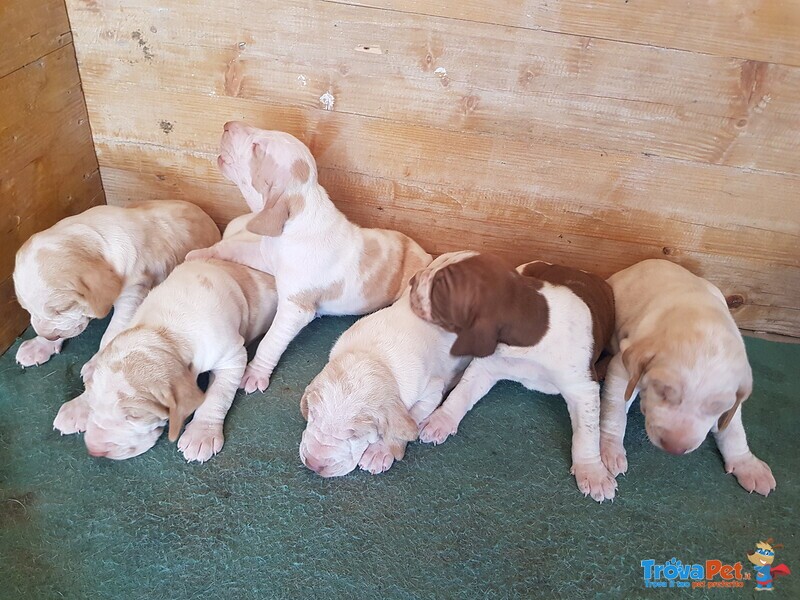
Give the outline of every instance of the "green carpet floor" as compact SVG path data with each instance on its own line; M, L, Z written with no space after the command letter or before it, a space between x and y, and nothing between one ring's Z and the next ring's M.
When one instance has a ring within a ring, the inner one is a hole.
M325 318L312 323L293 344L279 366L267 393L237 397L226 424L226 443L222 453L204 465L188 464L165 438L143 456L121 463L88 457L81 436L62 437L50 426L60 404L81 392L79 368L93 354L105 323L97 323L46 365L23 371L13 362L18 342L0 360L0 598L230 599L249 598L529 598L667 597L680 590L644 590L640 560L653 559L660 564L675 557L685 563L717 559L750 567L745 556L758 540L770 537L785 545L776 555L795 572L777 581L773 597L800 598L799 439L800 346L747 339L756 388L743 410L752 449L772 466L779 487L768 499L745 493L724 470L712 439L693 454L676 459L648 444L638 409L632 414L627 441L630 470L621 480L616 501L599 505L580 495L569 473L570 429L566 407L559 397L538 396L512 384L500 384L465 420L458 435L438 448L413 443L404 460L379 477L357 472L336 480L323 480L304 468L297 455L303 423L297 403L305 386L323 365L333 341L354 319ZM750 580L744 589L682 592L690 597L756 597Z

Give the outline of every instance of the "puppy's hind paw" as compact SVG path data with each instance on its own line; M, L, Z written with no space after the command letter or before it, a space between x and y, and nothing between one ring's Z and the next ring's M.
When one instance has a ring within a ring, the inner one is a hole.
M188 463L194 461L201 463L206 462L223 448L224 440L222 424L206 423L194 420L187 425L178 441L178 448L183 454Z
M768 496L770 492L776 489L776 482L769 466L752 454L749 454L731 461L726 461L726 472L735 476L740 486L751 493L755 492L764 496Z
M617 486L617 482L601 460L596 461L598 462L574 464L571 471L575 477L579 490L586 496L591 496L596 502L602 502L605 500L613 500Z
M89 407L88 403L82 395L63 404L60 409L53 423L53 427L63 435L77 433L85 431L89 413Z
M436 445L441 444L451 435L457 433L459 421L442 409L439 408L420 424L419 439L423 442L428 443L432 443Z
M269 387L270 381L270 374L261 371L255 367L248 365L243 376L239 387L244 390L247 394L253 393L257 390L263 392Z

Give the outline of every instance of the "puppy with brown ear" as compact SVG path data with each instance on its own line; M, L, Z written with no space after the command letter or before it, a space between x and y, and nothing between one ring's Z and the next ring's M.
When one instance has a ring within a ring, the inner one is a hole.
M469 362L469 358L455 357L448 352L456 336L417 317L410 309L408 287L400 299L392 305L360 320L342 335L331 351L329 362L307 388L301 401L301 410L307 422L300 447L300 458L308 468L325 477L344 476L357 466L373 474L383 472L403 457L407 443L416 439L419 424L431 414ZM434 261L433 265L447 264L448 256Z
M82 395L62 405L53 426L64 434L85 431L85 442L90 455L122 460L141 454L154 445L169 420L169 440L178 442L178 447L188 461L204 462L221 450L224 441L223 422L233 400L247 362L246 344L266 331L275 315L277 298L274 277L238 264L214 260L202 260L180 264L166 280L149 294L137 311L128 328L117 335L97 356L95 373ZM205 394L197 386L197 376L210 371L210 382ZM244 228L240 218L229 225L226 234ZM184 422L193 412L194 417L178 440ZM243 231L238 235L251 236Z
M238 186L251 210L257 214L247 227L262 238L255 243L224 241L212 248L191 253L187 259L214 257L247 265L275 275L280 303L275 321L260 345L244 376L241 386L247 393L267 388L273 370L292 339L318 315L362 315L389 305L400 297L412 275L431 261L431 256L410 238L396 231L362 228L350 222L334 205L318 181L316 163L308 148L298 139L284 132L262 130L237 121L225 124L218 163L223 175Z
M638 394L648 437L654 445L672 454L681 455L694 451L711 432L716 440L728 473L733 473L744 490L766 495L777 486L769 466L754 456L749 449L742 421L741 406L752 391L752 374L742 337L728 309L724 295L713 284L666 260L644 260L608 278L616 299L616 331L611 344L615 354L609 365L603 396L601 424L601 447L604 462L614 475L627 471L627 458L623 444L627 411Z
M60 351L64 340L80 335L92 319L105 317L114 307L114 314L100 342L100 350L126 326L149 290L163 280L190 250L211 245L220 240L220 233L213 220L195 205L180 201L140 202L130 207L98 206L62 220L52 227L29 238L17 252L13 278L18 301L29 313L37 337L20 344L15 360L24 367L41 364ZM80 371L86 380L91 376L92 365L92 360Z
M542 262L531 262L514 269L493 255L463 252L455 255L445 264L421 271L412 279L411 304L417 315L458 336L450 351L455 355L476 356L446 401L421 425L420 440L440 444L455 432L467 412L500 380L514 380L533 390L548 394L561 394L566 401L573 427L572 468L580 491L600 502L614 497L617 483L601 461L599 435L600 389L595 366L613 331L614 301L611 289L600 277L581 271Z

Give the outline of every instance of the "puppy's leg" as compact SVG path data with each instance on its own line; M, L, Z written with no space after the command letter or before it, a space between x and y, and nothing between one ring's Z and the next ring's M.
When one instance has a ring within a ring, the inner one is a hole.
M567 403L573 430L572 445L572 471L580 491L599 502L614 498L617 482L603 463L600 456L600 392L599 383L589 380L578 384L572 383L558 386Z
M384 472L389 469L395 460L401 460L403 459L407 443L401 440L381 440L369 445L362 456L359 462L359 467L364 470L374 475Z
M776 488L776 482L769 466L752 454L749 448L742 422L741 407L739 407L727 427L722 432L716 431L714 434L718 447L723 457L727 474L734 474L738 482L745 490L766 496Z
M267 333L259 345L255 356L246 369L240 385L248 394L256 390L263 391L269 386L270 377L280 358L292 340L297 336L299 332L315 318L316 313L289 301L279 299L276 315Z
M53 424L54 429L59 431L62 435L82 432L86 430L86 424L89 412L89 405L85 391L83 394L65 403L61 406Z
M229 355L216 367L212 370L210 383L201 406L195 411L192 421L187 425L178 441L178 448L184 455L187 461L205 462L220 451L224 443L223 424L232 403L247 363L247 353L242 339L242 345Z
M495 384L499 379L491 365L492 357L473 359L459 382L439 408L421 423L420 440L424 442L439 444L443 443L448 436L456 433L459 423L474 406Z
M600 454L603 462L612 475L616 476L626 472L628 467L624 442L627 420L627 408L624 396L627 384L628 374L624 367L620 352L609 363L603 390L600 408Z
M24 341L20 346L16 355L16 362L23 367L37 366L46 362L54 355L60 353L64 340L60 338L54 341L50 341L43 337L38 336L32 339Z
M430 416L433 411L441 404L445 388L445 382L440 379L433 379L427 387L421 398L413 405L409 411L411 418L419 425Z
M187 254L185 260L216 259L232 262L253 268L264 272L267 267L261 251L261 245L260 241L245 241L234 238L228 239L224 239L211 247L193 250Z

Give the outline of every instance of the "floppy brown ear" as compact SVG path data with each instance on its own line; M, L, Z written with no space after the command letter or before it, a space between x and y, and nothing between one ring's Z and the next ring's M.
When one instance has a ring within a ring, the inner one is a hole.
M401 440L405 442L417 440L418 434L418 428L417 424L411 417L407 409L398 396L392 396L387 398L384 412L378 420L377 427L379 435L385 440L389 441L396 440Z
M629 401L635 389L646 370L649 364L655 356L655 352L645 340L635 345L632 345L622 353L622 361L630 377L624 396L625 402Z
M734 406L726 412L722 414L718 422L718 431L723 431L729 424L735 415L736 411L740 408L741 404L750 396L752 389L752 382L741 384L736 393L736 400Z
M185 373L174 382L165 391L161 401L167 407L169 414L169 423L168 436L170 441L176 441L186 420L203 402L205 398L190 370L187 367Z
M87 313L94 318L103 318L107 316L122 291L122 278L112 267L108 262L102 259L98 259L90 264L80 275L76 289L81 302L86 308Z
M458 335L456 340L450 350L451 355L456 356L464 356L485 357L493 354L499 342L498 337L499 333L495 324L486 319L478 319L471 327L463 329Z
M281 196L274 204L270 206L265 202L264 208L251 219L246 227L247 231L259 235L273 237L279 236L282 232L285 225L290 216L290 212L289 203Z

